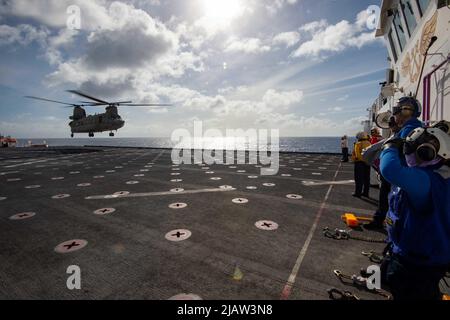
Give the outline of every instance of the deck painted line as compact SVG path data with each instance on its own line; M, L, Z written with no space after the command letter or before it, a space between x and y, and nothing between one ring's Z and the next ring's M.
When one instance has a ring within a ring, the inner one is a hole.
M163 150L150 162L155 163L156 163L157 160L164 154L166 150Z
M39 163L46 162L54 159L50 158L48 159L40 160L25 162L17 164L12 165L4 166L4 168L13 168L21 166L29 165L37 163Z
M27 162L23 162L16 164L12 165L4 166L4 168L13 168L21 166L32 165L32 164L45 162L57 160L59 161L59 160L63 158L53 157L51 158L45 158L41 160L31 159ZM72 155L74 156L69 156L66 158L64 159L76 157L75 156L77 155Z
M10 174L15 174L20 172L18 171L11 171L7 172L0 172L0 176L2 176Z
M284 287L280 299L283 300L287 300L290 295L300 269L302 263L306 255L308 249L313 237L318 225L320 219L326 206L326 203L333 188L333 183L329 187L324 199L318 211L313 224L310 230L306 240L301 250L287 282ZM334 176L333 181L337 178L341 164L339 164Z
M222 192L224 192L233 191L237 189L231 188L227 189L221 188L212 188L208 189L190 190L185 190L181 192L175 192L177 193L170 191L158 192L136 193L132 193L125 195L120 195L113 198L113 199L124 198L146 197L159 196L172 195L191 194L205 193ZM98 196L89 196L84 199L89 200L91 200L106 199L104 198L112 195L100 195Z
M321 182L307 181L302 181L302 184L305 186L314 186L333 185L341 185L352 184L356 181L352 180L344 180L342 181L325 181Z

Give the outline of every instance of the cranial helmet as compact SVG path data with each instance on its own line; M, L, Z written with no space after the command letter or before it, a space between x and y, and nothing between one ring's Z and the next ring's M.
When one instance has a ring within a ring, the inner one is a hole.
M403 110L411 110L413 113L413 117L417 118L421 116L422 109L421 105L419 101L413 97L407 96L409 97L403 97L398 100L397 104L393 109L393 115L397 115L398 114Z

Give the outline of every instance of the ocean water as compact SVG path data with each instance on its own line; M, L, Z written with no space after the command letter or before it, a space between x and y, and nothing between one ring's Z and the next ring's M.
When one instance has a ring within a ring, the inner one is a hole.
M30 142L33 144L41 144L45 141L50 146L110 146L133 147L173 148L176 144L172 142L170 138L115 138L62 138L18 139L18 146L25 146ZM340 137L280 137L279 150L287 152L307 152L330 153L340 153ZM234 148L227 147L231 141L226 141L219 139L209 140L202 141L204 149L222 149L255 150L255 146L247 142L233 141L232 145L238 146ZM350 149L354 142L353 138L349 138L349 145ZM194 148L202 148L198 143Z

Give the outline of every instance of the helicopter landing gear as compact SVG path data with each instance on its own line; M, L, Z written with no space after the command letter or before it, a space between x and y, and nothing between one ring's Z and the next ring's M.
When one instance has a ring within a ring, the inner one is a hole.
M110 132L109 135L110 137L114 137L114 133L112 132Z
M89 133L89 137L94 137L94 133Z

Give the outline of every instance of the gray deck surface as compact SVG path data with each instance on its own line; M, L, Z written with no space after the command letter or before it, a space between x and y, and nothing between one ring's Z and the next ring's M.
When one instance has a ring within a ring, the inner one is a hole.
M375 204L351 197L354 185L350 183L330 186L329 181L353 180L353 164L341 164L338 155L286 153L280 155L281 168L277 176L259 176L260 169L252 165L212 165L207 169L199 164L173 166L170 150L95 148L61 148L44 151L19 149L0 150L0 197L7 197L0 201L0 299L166 299L181 293L193 293L204 299L279 299L293 271L299 256L303 257L288 299L329 299L326 290L331 287L350 290L364 299L384 299L379 296L341 284L331 271L336 268L352 275L372 263L360 251L381 251L385 245L352 240L340 241L325 238L322 233L324 226L346 228L339 216L347 211L369 216L376 208ZM66 286L66 268L74 264L81 268L82 289L70 291ZM61 254L54 251L58 244L71 239L83 239L89 242L82 250ZM175 229L189 229L193 235L186 240L177 242L166 241L165 235ZM272 220L280 226L276 231L264 231L255 227L255 221ZM24 212L36 212L32 219L10 220L11 216ZM384 235L378 232L354 231L368 237L383 239ZM94 215L94 210L113 207L116 212L106 215ZM112 198L107 196L120 191L131 192L127 197ZM180 209L168 208L171 203L186 203L188 207ZM241 280L233 280L237 264L243 275ZM248 203L236 204L231 201L236 198L248 198ZM70 194L66 199L51 199L57 194ZM287 194L299 194L303 199L287 199ZM304 185L305 181L324 182L316 186ZM371 196L376 199L379 190L371 188ZM175 188L183 188L185 192L169 192ZM218 189L227 184L234 189ZM257 190L248 190L246 186L256 186ZM90 186L76 186L81 183L90 183ZM271 188L262 183L275 183ZM26 186L40 186L29 190ZM136 180L138 184L125 184ZM180 178L182 182L170 182Z

